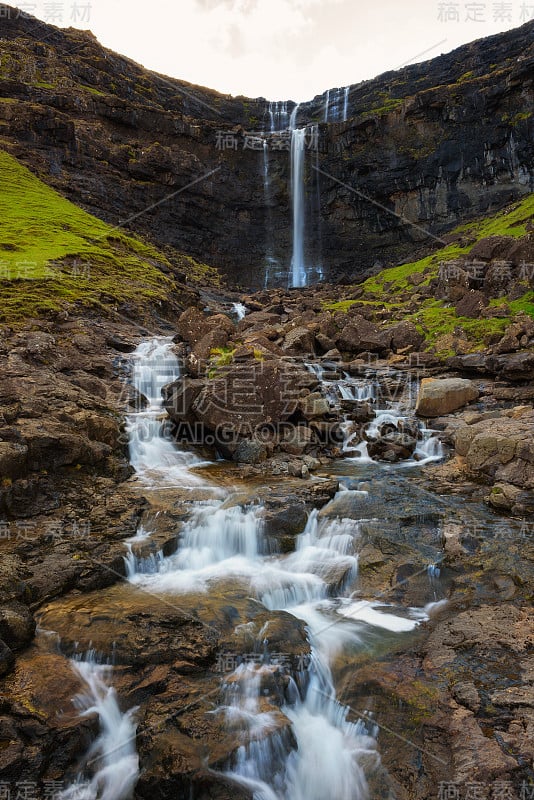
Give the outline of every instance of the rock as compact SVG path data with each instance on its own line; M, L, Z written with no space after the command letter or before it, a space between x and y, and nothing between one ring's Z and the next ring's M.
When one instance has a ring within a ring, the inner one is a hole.
M20 649L29 643L34 636L36 625L35 621L28 607L19 603L13 603L7 606L0 607L0 639L12 650L16 650Z
M424 336L418 331L414 323L410 321L403 321L386 329L386 333L390 338L391 344L391 348L396 354L400 351L406 351L407 348L411 348L413 351L417 351L420 347L424 340Z
M470 290L472 291L467 292L457 304L455 309L457 315L470 318L476 318L480 317L482 309L488 305L488 300L482 292Z
M305 418L309 420L315 419L329 414L331 410L328 401L319 393L313 393L300 400L298 404Z
M424 378L421 382L416 408L416 413L421 416L428 417L435 417L447 414L462 407L479 398L479 390L470 380L458 378L437 379L433 378Z
M517 419L507 417L486 420L459 428L455 435L455 445L457 454L464 457L467 471L469 475L486 483L511 484L521 489L534 490L534 411L527 416L522 416ZM493 502L499 502L499 492L493 497ZM504 488L502 494L506 497Z
M222 348L227 345L229 336L228 332L222 328L216 328L207 332L199 341L194 344L192 352L198 361L200 365L204 365L208 362L212 350L216 348Z
M205 380L192 378L187 375L177 381L163 387L162 392L164 407L172 420L179 425L184 423L187 424L193 424L197 418L191 408L196 399L205 386Z
M271 424L276 425L285 421L295 412L302 383L306 384L309 376L305 370L286 362L253 360L242 362L235 362L226 368L219 369L212 379L205 385L194 401L191 408L197 419L213 432L229 431L240 436L250 435L259 426Z
M368 442L367 448L370 457L379 461L394 462L411 458L416 448L417 444L416 439L406 434L394 431L379 437L376 441Z
M238 443L233 454L233 460L237 462L249 464L257 464L266 460L268 454L266 445L262 442L256 439L244 439Z
M534 379L534 351L522 351L516 353L496 355L492 355L488 356L487 361L488 368L491 372L509 380L516 381L525 381Z
M177 331L182 340L186 341L192 347L197 343L208 333L209 327L206 316L196 307L191 307L182 313L177 322Z
M311 446L316 440L313 431L307 427L300 425L285 430L283 438L280 445L282 451L286 452L292 455L303 455L307 448Z
M380 352L389 349L389 336L387 332L380 331L378 327L361 316L357 315L349 324L345 326L336 340L337 347L341 352L358 353L363 351Z
M530 317L526 315L517 316L512 324L506 330L502 339L493 347L493 351L496 355L515 352L521 349L534 338L534 320ZM527 338L523 345L523 337Z
M10 648L0 639L0 677L1 677L11 671L15 663L15 658Z
M14 479L19 477L25 473L27 463L28 447L24 444L0 441L0 479Z
M298 354L315 355L315 336L312 331L305 327L297 327L286 334L282 348L286 352Z
M480 707L481 703L479 694L474 683L467 681L460 681L452 686L452 692L453 696L458 703L466 707L475 713Z

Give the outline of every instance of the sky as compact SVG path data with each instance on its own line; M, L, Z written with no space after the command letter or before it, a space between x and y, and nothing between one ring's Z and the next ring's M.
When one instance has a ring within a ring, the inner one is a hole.
M226 94L304 101L331 88L343 86L371 78L387 70L435 57L464 43L514 27L534 18L534 0L509 0L505 2L474 0L322 0L149 0L68 0L53 3L47 0L17 4L39 18L62 27L72 26L92 30L102 44L158 72L217 90Z

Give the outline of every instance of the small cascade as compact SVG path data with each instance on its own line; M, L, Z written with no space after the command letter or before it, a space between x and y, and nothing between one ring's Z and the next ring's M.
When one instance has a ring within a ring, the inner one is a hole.
M400 634L412 631L428 615L421 609L403 609L350 599L357 579L361 530L359 522L311 513L303 532L298 536L294 553L273 556L263 529L262 506L245 508L222 502L198 505L179 537L177 553L159 562L157 573L132 575L129 580L154 592L174 593L208 591L219 582L238 584L270 611L285 611L305 622L311 651L309 662L300 672L271 660L269 649L269 622L261 629L254 651L258 653L257 663L242 663L223 680L221 703L214 713L224 715L225 727L235 735L239 744L225 774L263 800L322 800L328 795L343 800L367 800L369 794L364 770L379 763L375 728L365 721L348 722L349 709L337 701L331 667L332 660L346 646L360 646L365 628L381 629ZM280 709L262 698L279 670L285 671L284 692ZM290 722L291 731L281 723L284 717Z
M232 303L232 313L234 314L238 321L242 320L246 316L247 310L246 306L242 303L238 302Z
M199 466L204 463L193 454L177 448L171 435L169 425L163 423L168 420L163 408L162 387L180 378L180 367L178 359L172 349L172 339L155 338L141 343L132 355L132 384L148 401L148 407L144 410L127 416L130 461L139 477L148 484L183 486L199 485L203 483L202 479L189 471L191 467Z
M109 684L110 668L96 663L92 656L87 661L73 661L73 667L86 686L86 692L75 699L81 717L88 717L96 713L100 723L100 733L85 756L85 769L81 771L76 782L56 795L59 800L130 800L139 776L139 761L136 749L136 729L135 714L137 709L133 708L124 713L119 708L116 692Z
M325 103L324 122L346 122L348 118L348 109L350 86L328 90L326 93Z
M270 133L285 131L289 126L289 122L290 116L288 110L288 105L287 101L278 101L276 102L269 102L268 109L270 125Z

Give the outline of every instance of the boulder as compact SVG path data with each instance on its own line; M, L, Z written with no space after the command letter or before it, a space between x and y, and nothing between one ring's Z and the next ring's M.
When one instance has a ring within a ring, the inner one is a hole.
M315 354L315 335L310 329L300 326L291 330L286 334L284 342L282 346L283 350L290 353L311 355Z
M197 307L191 307L182 313L178 320L177 327L178 334L182 340L187 342L191 346L193 346L202 339L205 334L210 330L205 316Z
M196 418L192 410L193 403L204 387L206 382L202 379L197 379L186 376L174 382L163 387L162 391L164 406L168 414L175 423L180 424L191 424L195 422Z
M417 415L425 417L436 417L444 415L463 407L479 398L479 390L469 379L453 378L444 379L424 378L421 383L416 409Z
M374 459L391 463L411 458L416 448L417 443L416 439L406 434L397 431L393 431L385 434L367 445L369 456Z
M418 331L414 323L406 320L386 329L385 333L390 337L391 349L396 353L400 351L406 351L407 348L412 348L414 351L419 349L424 340L424 336Z
M498 419L486 419L472 425L467 425L458 429L455 435L456 453L464 458L467 470L470 476L488 483L510 484L519 488L530 490L534 489L534 411L517 419L506 417Z
M321 417L330 413L331 410L328 402L319 392L315 392L299 400L299 407L305 418L309 420Z
M307 385L309 374L306 370L287 362L272 360L247 359L242 362L234 362L226 368L220 368L212 379L206 383L192 404L191 408L197 420L213 431L227 430L238 436L249 436L259 425L276 424L286 421L296 410L302 385Z
M357 315L343 329L335 341L340 352L357 353L364 351L379 352L389 349L389 337L386 331L381 332L375 324L367 320L363 316Z
M233 455L233 460L237 462L251 464L257 464L266 460L268 453L266 445L262 442L256 439L243 439L238 443Z
M36 623L28 607L20 603L13 603L0 609L0 639L12 650L17 650L23 647L31 641L35 633Z

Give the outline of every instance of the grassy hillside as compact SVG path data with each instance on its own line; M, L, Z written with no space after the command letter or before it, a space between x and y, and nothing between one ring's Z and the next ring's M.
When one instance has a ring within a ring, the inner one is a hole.
M406 319L412 321L425 336L428 345L434 347L438 353L445 356L452 353L448 341L453 334L468 342L468 350L475 351L484 347L491 336L503 332L515 314L522 311L534 317L534 293L524 281L524 294L512 300L506 296L492 299L489 305L503 307L503 316L498 317L468 318L457 315L454 306L446 301L424 296L426 288L439 277L441 265L469 254L474 244L484 238L495 236L505 236L519 239L527 234L527 225L534 217L534 193L523 200L496 214L458 227L450 236L452 243L417 261L384 270L364 282L355 293L357 298L324 304L327 308L343 311L357 303L364 303L376 309L377 313L389 310L393 319ZM415 286L408 280L415 274L422 275L422 280ZM413 310L414 299L418 304L417 310Z
M136 305L166 299L174 289L174 282L162 272L170 270L170 262L158 250L86 213L43 183L6 152L0 152L0 321L11 323L71 304L104 308L114 308L128 302Z

